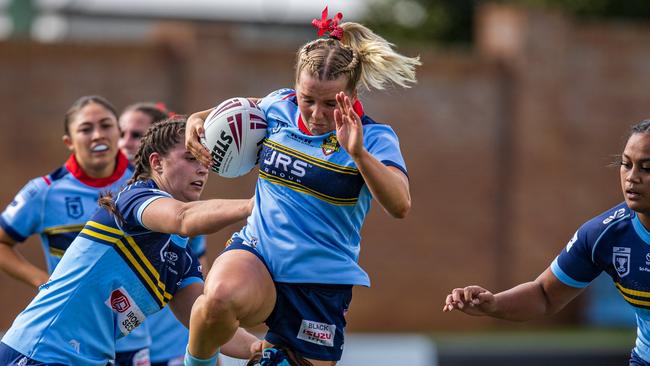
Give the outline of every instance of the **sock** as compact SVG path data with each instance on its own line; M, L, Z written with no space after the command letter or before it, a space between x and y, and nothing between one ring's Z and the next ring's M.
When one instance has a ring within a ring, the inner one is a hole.
M219 350L212 356L210 358L204 359L197 358L191 355L187 348L184 359L184 366L216 366L217 360L219 354Z

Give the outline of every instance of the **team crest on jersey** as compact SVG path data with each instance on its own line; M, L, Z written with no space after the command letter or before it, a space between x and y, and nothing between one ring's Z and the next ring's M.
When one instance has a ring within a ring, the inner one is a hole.
M613 259L612 257L614 267L616 271L620 277L625 277L630 271L631 248L623 247L614 247L613 250Z
M84 212L83 207L81 200L81 197L77 196L75 197L65 197L65 201L67 213L70 218L77 219L83 216Z
M322 145L321 146L322 151L326 155L330 155L334 153L339 151L340 146L337 139L335 134L331 134L324 140Z

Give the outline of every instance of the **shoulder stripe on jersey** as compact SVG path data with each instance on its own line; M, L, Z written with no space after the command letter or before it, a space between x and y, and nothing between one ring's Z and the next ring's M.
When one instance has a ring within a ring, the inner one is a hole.
M102 224L94 221L90 221L86 224L88 225L95 228L102 230L106 232L120 236L121 236L125 235L123 231Z
M60 226L50 227L44 230L45 235L53 235L72 232L78 232L82 230L84 226L84 224L72 224L70 225L64 225Z
M94 221L89 221L85 228L81 231L80 236L102 243L112 245L120 255L134 270L152 296L161 308L165 306L174 296L166 291L166 286L160 279L160 275L136 243L131 236L126 235L121 231Z
M140 257L138 253L139 248L132 238L127 236L116 243L119 252L124 256L133 267L140 278L148 285L147 288L150 293L157 302L162 309L172 298L173 296L166 291L165 288L164 283L160 282L160 277L158 273L151 265L148 259ZM145 267L154 271L148 273L145 269ZM133 253L136 247L137 249L136 253ZM126 238L127 243L123 242Z
M293 190L305 193L318 198L329 203L341 206L352 206L357 204L358 197L348 198L338 198L323 194L313 189L307 187L303 185L290 180L280 178L269 174L261 170L259 172L259 177L268 181L272 183L277 184L288 187Z
M308 155L296 150L292 149L273 141L266 139L264 141L264 145L282 152L292 156L297 157L307 162L320 167L333 171L340 173L354 175L358 175L359 173L358 169L351 167L343 166L335 164L325 160L318 159L312 156Z
M49 180L48 176L42 176L42 178L49 187L52 183L50 179Z
M623 297L626 301L633 305L645 307L650 307L650 292L647 292L629 289L624 287L618 283L614 283ZM629 296L641 298L642 299L637 299Z

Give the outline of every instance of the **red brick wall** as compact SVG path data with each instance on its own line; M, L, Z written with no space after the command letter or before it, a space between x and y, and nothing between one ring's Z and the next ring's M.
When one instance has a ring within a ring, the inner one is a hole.
M503 327L505 323L440 313L445 293L455 286L477 283L499 290L532 278L544 269L582 221L620 201L616 170L605 168L612 155L620 152L621 139L630 124L645 117L650 95L644 91L650 81L650 68L645 67L650 51L650 30L641 26L577 23L560 15L486 5L478 14L478 48L466 51L436 50L424 44L420 49L399 48L408 55L420 54L424 64L418 71L419 83L409 90L390 90L361 96L369 115L380 122L390 123L398 133L410 174L413 209L405 220L392 220L375 205L364 227L361 261L373 280L372 289L356 289L349 320L350 329L370 331L411 331ZM74 99L89 92L104 95L120 108L138 100L162 100L181 113L209 107L230 96L261 96L276 88L292 85L294 52L301 42L288 42L283 49L242 41L235 27L223 27L170 25L146 44L46 45L31 43L0 43L0 106L3 112L0 121L0 164L6 173L0 184L0 204L5 205L28 179L49 172L63 162L67 155L61 140L63 114ZM1 292L9 295L1 299L0 329L8 327L16 314L26 305L34 291L0 273ZM204 197L246 197L253 194L254 175L233 181L213 176ZM209 257L215 257L228 235L239 227L235 225L209 238ZM42 254L34 237L20 248L29 259L43 265ZM564 321L575 313L571 311L549 321Z

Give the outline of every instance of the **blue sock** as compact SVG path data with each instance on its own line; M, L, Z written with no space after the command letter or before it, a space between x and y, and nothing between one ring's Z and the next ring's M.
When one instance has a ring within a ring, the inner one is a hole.
M216 366L217 360L219 353L219 349L215 354L209 358L205 359L196 358L190 354L187 348L184 359L184 366Z

